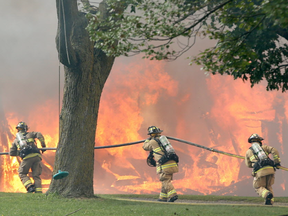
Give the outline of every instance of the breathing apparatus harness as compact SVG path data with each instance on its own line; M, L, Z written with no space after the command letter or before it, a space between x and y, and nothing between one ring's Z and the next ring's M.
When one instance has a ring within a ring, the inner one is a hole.
M161 149L164 153L164 155L161 154L157 152L151 151L150 152L147 158L147 162L148 166L155 167L156 167L156 161L155 161L153 153L163 156L158 160L158 162L161 166L162 165L166 163L166 162L170 160L174 160L178 165L179 161L179 158L175 152L172 146L168 140L166 136L163 135L158 138L159 137L151 137L147 139L149 140L154 139L158 144Z
M156 167L156 160L154 158L153 151L150 151L149 155L148 156L146 161L147 161L148 166L152 167Z
M252 151L256 160L258 161L253 164L253 173L255 173L260 169L266 166L270 166L274 167L274 161L269 158L269 157L263 149L258 142L253 142L251 147L250 148Z
M20 150L19 156L23 159L25 157L29 154L34 153L40 153L40 151L37 147L33 147L31 143L30 145L31 142L34 143L34 139L32 138L27 139L26 134L27 136L27 132L24 133L19 131L16 135L16 137L18 141L18 146Z

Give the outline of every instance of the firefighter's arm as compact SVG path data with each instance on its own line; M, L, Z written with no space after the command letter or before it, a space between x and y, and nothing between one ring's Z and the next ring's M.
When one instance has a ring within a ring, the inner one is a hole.
M281 160L279 156L279 153L277 149L273 147L269 146L267 146L267 151L268 153L273 155L274 164L277 166L277 165L280 166Z
M36 132L35 135L36 138L40 141L42 148L45 148L46 146L45 140L43 135L39 132ZM41 150L43 154L46 150Z
M17 149L17 147L15 143L15 139L14 142L13 142L9 152L10 157L11 156L19 156L20 153Z
M246 153L245 158L245 163L248 168L253 168L252 161L251 162L251 157L253 157L254 156L251 151L252 150L248 150ZM254 178L255 176L255 174L253 170L255 169L253 169L251 174Z
M151 139L149 138L147 139L146 139L142 147L145 151L152 151L153 149L151 143Z
M245 165L250 168L253 168L252 163L250 159L249 153L247 152L245 156Z

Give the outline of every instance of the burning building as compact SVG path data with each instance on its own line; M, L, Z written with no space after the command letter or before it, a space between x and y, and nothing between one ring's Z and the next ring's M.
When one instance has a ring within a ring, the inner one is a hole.
M285 94L278 92L267 92L263 86L257 86L251 89L249 85L239 80L234 81L229 76L217 76L207 77L197 74L196 81L191 80L191 85L184 85L183 80L172 77L180 74L167 73L169 64L158 62L139 60L129 63L117 62L105 86L100 106L98 124L96 135L95 146L104 146L129 142L145 139L148 125L156 125L163 129L165 135L175 137L234 154L244 155L249 146L247 139L252 133L259 133L265 138L264 143L278 148L282 157L283 165L285 165L285 158L287 134L283 133L287 126L287 100ZM184 144L179 142L171 141L180 158L180 172L174 176L174 184L179 194L255 195L252 186L251 170L245 167L243 160L211 152ZM95 150L94 193L159 193L159 183L155 171L146 165L147 152L143 151L140 143L132 146ZM50 116L57 112L57 101L48 101L43 105L38 105L25 120L31 128L42 132L45 136L48 147L56 147L58 139L58 118L51 119ZM1 156L1 191L10 192L26 192L17 176L18 160L8 156ZM8 151L15 132L15 126L20 119L17 114L1 111L1 151ZM42 174L44 190L48 188L51 179L55 153L51 151L46 151L43 156L44 169ZM275 192L278 196L285 194L287 172L279 170L276 175ZM37 122L41 115L42 120Z

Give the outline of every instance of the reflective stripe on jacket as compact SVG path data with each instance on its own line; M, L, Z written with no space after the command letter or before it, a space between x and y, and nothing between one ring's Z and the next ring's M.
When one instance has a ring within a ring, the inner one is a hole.
M267 155L271 154L273 155L274 163L280 163L281 161L279 155L279 153L277 149L273 147L265 145L262 145L263 150L264 150ZM253 152L251 149L248 149L246 153L245 160L246 167L253 168L254 163L258 162L257 161ZM275 172L274 168L271 166L266 166L261 168L255 172L256 176L254 177L260 177L272 174L276 173Z
M170 160L165 163L162 165L159 164L159 160L164 154L163 150L162 150L157 141L153 138L151 139L147 139L144 143L142 147L145 151L153 151L153 153L156 163L156 170L159 175L159 173L163 173L170 174L175 173L179 171L177 163L173 160ZM158 138L159 138L159 136L155 137Z
M38 149L38 148L34 139L37 138L40 142L42 147L45 148L46 146L44 136L39 132L27 132L25 135L27 143L28 144L32 146L34 148ZM10 157L11 156L19 156L19 143L17 139L17 137L13 142L9 152ZM30 158L32 157L39 156L41 159L42 157L40 153L39 153L31 153L27 155L22 159Z

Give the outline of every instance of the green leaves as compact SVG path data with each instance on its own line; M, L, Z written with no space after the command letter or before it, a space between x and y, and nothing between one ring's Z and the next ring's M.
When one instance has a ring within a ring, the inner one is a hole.
M95 43L95 47L102 50L108 55L116 56L125 55L133 55L136 53L144 52L147 58L160 60L170 58L176 52L171 49L171 45L174 43L173 39L182 35L185 37L190 37L191 31L187 29L188 23L182 22L188 17L187 14L191 12L187 6L184 11L183 8L183 4L187 1L179 0L156 1L142 0L117 1L109 0L107 3L107 10L110 12L108 18L103 20L99 19L101 18L101 13L96 14L94 18L92 14L86 14L89 21L87 28L91 38ZM122 6L125 2L125 7L122 14L115 12L120 5ZM110 46L116 41L118 44L115 46ZM100 20L102 22L98 22L94 20ZM191 4L186 5L191 7Z
M282 31L281 26L277 25L278 20L270 19L274 14L268 14L266 6L263 1L242 1L242 3L234 2L225 6L225 10L222 10L218 17L214 18L219 20L221 25L225 26L225 32L215 25L211 25L207 32L210 33L210 39L216 39L218 42L216 46L201 53L192 59L190 63L195 63L200 65L204 65L203 69L215 74L227 74L231 75L235 78L241 78L250 81L252 87L264 79L268 81L267 90L278 90L287 91L287 44L279 43L280 39L278 33ZM286 19L282 18L282 24L288 19L286 15ZM285 7L287 8L288 3L287 1ZM285 3L281 0L280 2Z
M284 92L287 88L287 70L288 48L279 35L288 39L288 32L287 28L288 22L288 0L205 0L121 0L107 0L108 17L104 19L100 12L96 15L86 14L89 21L87 29L96 48L101 49L109 56L118 56L123 55L127 56L144 53L144 57L153 60L172 60L177 58L193 46L194 41L200 36L217 41L217 45L206 50L191 58L191 64L195 63L203 66L203 70L207 71L213 74L226 74L245 80L249 80L252 86L264 79L268 81L267 90L282 89Z

